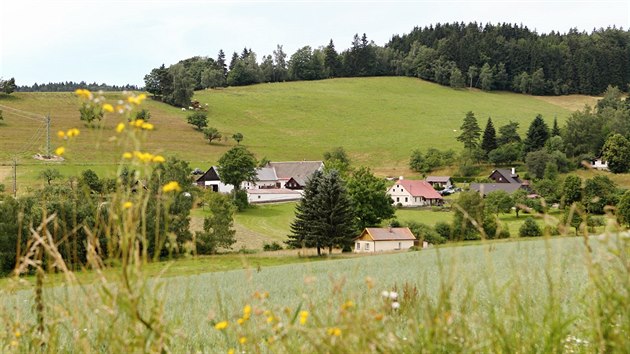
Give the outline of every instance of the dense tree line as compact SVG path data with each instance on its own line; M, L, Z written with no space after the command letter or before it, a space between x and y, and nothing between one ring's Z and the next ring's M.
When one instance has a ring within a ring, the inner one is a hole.
M594 30L590 34L573 29L564 35L556 32L539 34L525 27L511 24L484 25L473 22L468 24L456 23L414 28L409 34L393 36L387 44L380 46L369 40L366 34L355 34L349 48L339 53L331 39L327 45L316 48L304 46L288 57L280 44L273 53L259 58L251 48L244 48L240 54L234 51L228 65L224 51L219 51L216 59L198 56L183 60L167 68L163 65L145 76L146 89L160 99L174 105L187 106L194 90L292 80L313 80L338 77L385 76L412 76L457 88L466 86L490 90L507 90L538 95L558 95L574 93L601 94L609 84L626 90L630 81L630 32L615 28Z
M95 82L91 83L87 83L83 81L77 83L77 82L68 81L66 82L58 82L40 83L42 84L35 83L31 86L25 85L17 86L16 91L21 92L72 92L78 89L87 89L94 92L101 91L113 91L136 90L140 90L141 88L135 85L123 85L119 86L115 85L109 85L105 83L99 84Z

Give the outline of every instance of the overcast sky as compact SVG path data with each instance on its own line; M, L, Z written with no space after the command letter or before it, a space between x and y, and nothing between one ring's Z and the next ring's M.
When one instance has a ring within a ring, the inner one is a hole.
M630 0L598 1L521 0L487 1L278 1L146 0L64 0L0 0L0 76L5 78L15 77L18 85L46 82L73 81L102 82L121 85L126 83L143 85L143 76L162 63L168 65L195 55L216 57L218 50L223 49L229 59L233 51L241 52L246 45L260 56L271 53L279 43L289 55L302 46L320 47L333 40L338 51L348 48L355 33L364 33L378 45L383 45L395 34L408 33L413 27L457 21L491 23L504 22L522 24L541 33L553 30L565 32L574 27L589 32L594 28L614 26L630 28Z

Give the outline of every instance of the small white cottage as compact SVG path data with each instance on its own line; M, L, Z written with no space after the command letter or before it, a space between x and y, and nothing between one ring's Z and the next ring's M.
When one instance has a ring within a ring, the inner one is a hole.
M355 247L354 252L358 253L371 252L376 252L400 250L405 250L413 247L416 240L415 237L409 228L390 228L367 228L362 232L360 236L355 239Z

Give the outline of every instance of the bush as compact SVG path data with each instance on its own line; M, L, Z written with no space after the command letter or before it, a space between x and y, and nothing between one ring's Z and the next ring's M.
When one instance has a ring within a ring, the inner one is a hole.
M187 118L187 122L195 127L195 129L200 131L205 127L207 127L207 113L199 111L197 111L190 114Z
M266 251L275 251L282 250L283 248L280 244L276 242L269 243L271 244L265 243L263 245L263 250Z
M416 236L419 241L425 241L432 244L441 244L446 242L446 238L443 237L439 234L431 227L425 224L409 221L406 225L412 232Z
M451 235L451 226L449 223L445 222L439 222L434 225L434 230L435 230L437 234L446 239L449 239Z
M520 228L519 231L519 235L522 237L535 237L542 236L542 231L540 227L533 218L529 217L528 217Z
M232 192L233 202L236 207L238 211L242 211L246 209L250 206L248 201L247 192L244 190L238 189L240 190L233 190Z
M151 114L147 109L143 109L135 113L135 115L134 120L141 119L146 122L146 121L150 120L151 116Z

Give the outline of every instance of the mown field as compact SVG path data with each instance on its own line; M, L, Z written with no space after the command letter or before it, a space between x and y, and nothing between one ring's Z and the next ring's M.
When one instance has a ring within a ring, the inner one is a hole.
M258 158L266 157L273 160L305 160L321 159L324 152L338 146L344 147L356 165L367 165L382 175L408 174L407 162L411 151L416 148L462 149L455 139L466 111L474 111L482 127L490 115L497 127L511 120L520 122L522 134L536 114L541 113L550 124L555 116L562 123L576 107L595 103L594 98L586 96L573 96L545 98L502 92L484 92L477 90L456 90L413 78L393 77L374 78L344 79L257 85L196 92L194 99L208 105L209 125L216 127L227 137L238 131L244 134L243 144L252 150ZM71 93L16 93L0 96L1 105L41 115L50 114L52 119L53 148L56 142L55 131L75 127L82 129L80 137L68 148L65 163L55 164L66 176L85 168L91 168L104 174L112 174L124 148L110 141L119 118L113 114L105 118L102 129L86 129L79 119L79 100ZM222 140L211 145L205 142L202 135L185 122L188 112L148 99L143 106L151 112L156 129L144 148L151 152L178 156L191 162L191 166L204 169L216 162L221 155L234 144L232 139ZM22 186L36 185L36 174L46 165L29 158L34 154L45 150L45 137L41 129L43 122L4 109L5 122L0 126L0 163L4 164L0 175L6 184L8 164L16 153L19 157L18 179ZM105 97L113 103L120 97L114 93L107 93Z
M190 275L183 274L155 281L161 284L156 290L141 294L158 303L156 322L174 334L168 347L177 352L227 352L231 347L250 352L291 352L295 350L348 353L359 348L366 350L382 340L385 347L412 352L433 352L440 349L461 350L514 350L586 352L597 352L602 334L597 332L598 324L607 308L595 308L610 299L597 288L599 261L609 270L608 284L622 286L608 289L618 295L615 315L607 319L612 322L620 320L619 331L628 330L622 316L628 316L627 280L619 263L624 257L615 256L618 237L593 239L588 242L593 253L587 253L582 237L563 237L515 242L495 242L427 250L307 263ZM115 311L87 301L98 297L92 289L102 285L95 284L79 287L44 288L44 296L51 305L50 313L63 314L50 324L58 338L54 346L63 351L76 349L76 343L101 343L105 332L113 338L124 337L123 329L128 320L113 313L102 318L115 318L116 326L100 318L88 321L95 311ZM32 291L22 290L6 294L10 286L0 289L1 307L11 309L24 325L34 322ZM391 300L382 298L381 291L397 291L400 309L391 309ZM240 325L235 322L243 315L244 305L252 305L251 319ZM297 311L309 311L309 317L303 324L296 322ZM226 329L215 329L216 324L227 320ZM623 352L623 348L611 347L610 352ZM78 318L86 318L85 322L70 324ZM623 343L627 337L610 337Z

